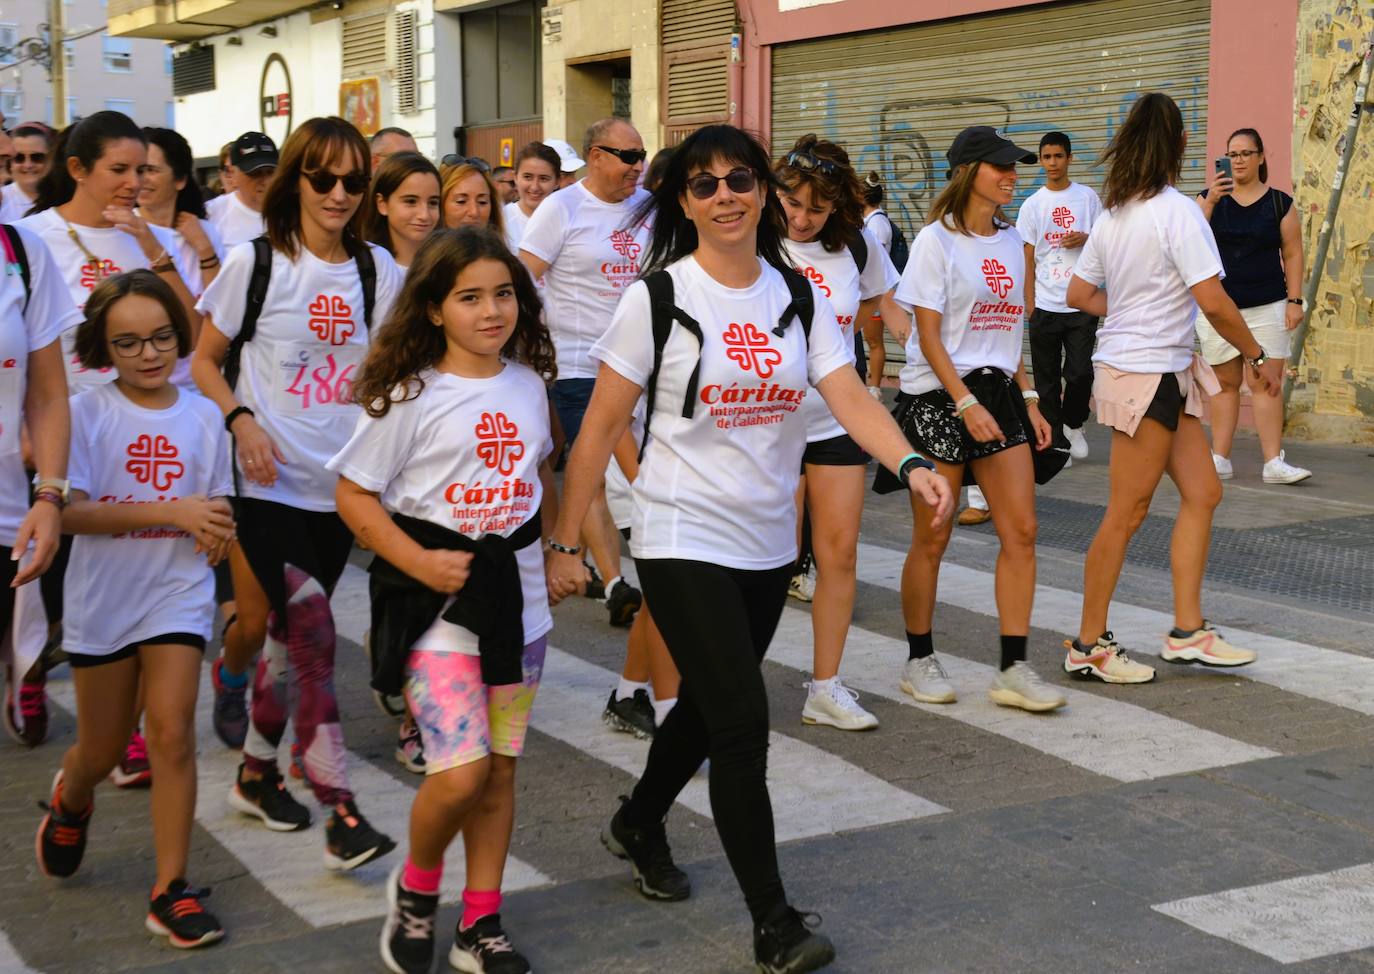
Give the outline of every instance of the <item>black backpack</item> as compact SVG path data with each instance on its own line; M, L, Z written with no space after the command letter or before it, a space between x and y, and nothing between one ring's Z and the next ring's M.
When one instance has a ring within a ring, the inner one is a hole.
M903 272L909 258L909 245L906 237L901 228L884 213L884 217L887 218L892 230L891 243L889 249L889 257L899 274Z
M32 292L31 273L26 250L19 232L12 224L0 224L3 234L0 240L4 247L8 274L10 268L17 267L24 287L25 299L22 311L26 312Z
M246 304L239 332L232 338L223 363L223 374L231 390L235 389L240 372L242 349L254 337L257 322L263 307L271 277L272 249L266 235L253 239L254 264L249 284ZM349 254L357 263L364 296L365 327L370 330L376 295L376 267L369 245L364 241L346 243Z
M675 321L695 337L700 347L704 340L699 323L675 304L673 279L666 269L659 269L643 278L649 293L654 351L652 368L644 389L645 401L645 426L639 452L641 462L648 440L650 420L653 414L657 380L662 362L663 352ZM815 309L810 283L793 268L781 268L781 273L790 291L790 301L772 331L777 337L783 337L793 316L800 321L807 344ZM700 356L688 380L682 413L683 418L693 418L699 378Z

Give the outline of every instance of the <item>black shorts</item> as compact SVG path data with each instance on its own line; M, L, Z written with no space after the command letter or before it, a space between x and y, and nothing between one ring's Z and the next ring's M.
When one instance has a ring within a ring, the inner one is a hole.
M285 617L287 602L284 565L290 563L318 581L327 594L331 594L343 571L353 544L353 535L337 513L308 511L275 502L252 498L232 497L239 545L255 577L267 596L273 609Z
M831 438L807 443L802 460L802 473L807 464L833 466L866 466L869 457L848 434L843 434Z
M997 368L981 368L962 377L964 383L997 423L1006 438L1001 441L984 443L974 439L957 413L955 402L946 390L941 388L917 395L900 394L894 417L913 448L926 456L948 464L965 464L1029 442L1023 396L1013 380Z
M156 645L175 645L188 646L204 654L207 640L197 634L177 632L148 638L128 645L112 653L104 655L93 655L78 653L70 653L68 657L70 666L74 668L85 668L96 667L120 661L135 656L142 647Z
M1154 419L1171 431L1177 431L1180 416L1185 406L1185 402L1176 375L1170 371L1161 375L1159 384L1143 418Z

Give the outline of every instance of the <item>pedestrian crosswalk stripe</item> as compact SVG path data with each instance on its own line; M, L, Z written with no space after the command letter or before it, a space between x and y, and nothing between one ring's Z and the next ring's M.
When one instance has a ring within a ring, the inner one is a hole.
M1229 640L1259 653L1258 662L1227 673L1281 689L1374 716L1374 659L1227 626L1220 627ZM993 574L947 562L941 565L938 601L984 615L996 616ZM1111 605L1110 624L1124 647L1155 653L1174 623L1171 614L1115 601ZM1076 635L1082 604L1082 594L1041 585L1036 588L1032 625L1052 632ZM905 552L864 543L859 545L858 580L898 592Z
M32 968L26 965L4 932L0 929L0 974L37 974Z
M1157 904L1151 908L1204 932L1232 942L1286 965L1335 954L1374 947L1374 862L1336 870Z

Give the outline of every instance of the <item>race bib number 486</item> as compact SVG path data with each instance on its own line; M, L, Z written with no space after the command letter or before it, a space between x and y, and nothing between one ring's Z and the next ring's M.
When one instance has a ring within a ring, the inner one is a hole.
M306 343L279 345L272 377L272 407L279 412L300 415L312 415L353 407L352 380L366 353L367 346L360 344L329 346Z

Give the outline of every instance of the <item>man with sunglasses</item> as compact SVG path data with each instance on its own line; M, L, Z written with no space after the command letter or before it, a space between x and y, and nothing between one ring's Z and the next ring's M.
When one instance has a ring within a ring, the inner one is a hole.
M210 221L218 230L227 250L240 243L250 241L263 234L265 227L262 211L263 200L278 164L278 151L274 142L265 134L257 132L246 132L235 140L230 151L229 163L235 170L235 188L232 194L226 194L224 202L210 214Z
M24 122L12 131L13 148L9 164L9 172L12 180L0 193L0 222L14 222L22 218L33 204L39 182L48 169L50 149L50 129L37 123Z
M536 280L544 279L545 316L556 350L558 374L550 395L571 449L592 394L599 365L589 357L592 347L606 331L625 289L640 277L640 259L650 236L644 224L635 224L635 212L649 197L638 185L646 157L642 137L626 120L608 117L592 124L587 131L583 154L587 168L586 178L548 197L532 215L521 243L520 257ZM591 506L582 537L605 584L606 599L611 625L630 626L642 601L640 593L620 577L620 540L602 490Z

